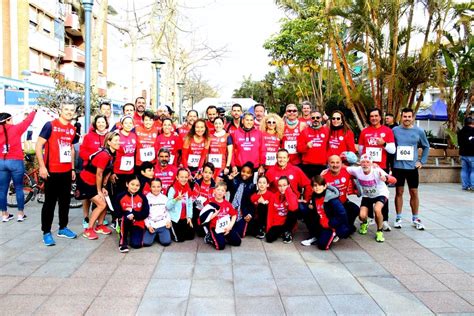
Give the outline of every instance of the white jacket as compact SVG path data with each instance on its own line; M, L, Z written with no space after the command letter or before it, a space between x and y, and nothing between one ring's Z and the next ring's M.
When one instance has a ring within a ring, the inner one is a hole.
M167 196L161 193L158 196L154 195L151 192L146 195L150 208L149 212L149 216L145 220L145 225L153 227L155 229L166 226L166 223L170 222L171 218L167 209L166 208L166 204L168 200Z

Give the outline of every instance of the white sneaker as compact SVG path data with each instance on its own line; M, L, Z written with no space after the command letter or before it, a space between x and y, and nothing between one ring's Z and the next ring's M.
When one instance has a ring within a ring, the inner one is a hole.
M333 240L333 243L336 243L341 239L337 236L335 236Z
M383 222L383 226L382 230L385 231L391 231L391 227L388 222L389 221L385 221Z
M424 230L425 228L420 219L418 218L412 222L414 227L418 230Z
M394 228L401 229L402 227L402 219L400 218L398 219L396 219L394 223Z
M310 246L316 243L317 239L318 238L313 237L312 238L305 240L301 241L301 245L306 246Z

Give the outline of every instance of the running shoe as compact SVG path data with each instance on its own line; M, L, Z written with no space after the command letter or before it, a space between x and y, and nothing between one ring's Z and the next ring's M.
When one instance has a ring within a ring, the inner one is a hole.
M86 228L88 229L85 229L82 235L83 237L88 239L90 240L94 240L98 239L98 236L94 230L95 229L90 228Z
M128 253L129 251L129 250L128 246L124 245L123 246L119 246L119 251L122 253Z
M283 243L290 244L288 243L292 243L293 238L291 232L288 232L288 231L284 233L283 239Z
M369 217L367 221L368 225L370 226L371 225L375 225L376 223L374 219Z
M255 237L258 239L264 239L266 235L263 229L259 229L259 230Z
M111 234L112 231L106 226L104 225L106 224L101 224L103 225L97 225L96 229L95 227L95 232L100 234L107 235Z
M8 216L6 217L2 217L2 222L8 222L13 219L14 215L13 217L13 214L8 214Z
M425 228L420 219L418 218L416 219L412 222L414 227L418 230L424 230Z
M301 245L306 246L310 246L315 244L317 240L317 238L314 237L301 241Z
M391 227L388 222L389 221L383 221L383 231L391 231L392 228Z
M106 219L103 220L103 225L108 225L109 223L110 222Z
M385 241L384 236L382 231L377 231L376 234L375 238L377 242L381 242L380 243Z
M333 243L336 243L341 239L337 236L335 236L333 240Z
M50 232L48 233L43 235L43 241L46 246L53 246L55 245L55 241L51 233Z
M205 244L215 245L214 244L210 233L208 233L204 236L204 240Z
M402 227L402 220L401 218L397 218L394 223L394 228L401 229Z
M367 223L361 223L359 231L359 234L363 235L367 234L368 229L368 225L370 224Z
M84 218L82 222L82 225L84 229L87 229L89 226L89 220L88 218Z
M77 234L72 231L69 228L65 227L62 229L58 230L57 235L58 237L62 237L70 239L73 239L77 237Z
M17 218L17 222L22 222L27 219L27 215L23 215L22 217L22 215L18 215Z

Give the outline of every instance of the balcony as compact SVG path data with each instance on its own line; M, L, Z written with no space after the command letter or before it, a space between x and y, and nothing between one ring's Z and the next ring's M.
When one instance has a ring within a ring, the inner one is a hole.
M28 43L29 47L42 52L50 56L56 56L60 55L61 46L61 42L59 40L40 32L29 30Z
M61 73L63 73L66 80L83 84L84 82L85 74L85 70L82 68L80 68L73 64L69 63L70 64L65 64L61 65Z
M65 31L69 34L73 36L82 36L80 25L79 16L75 13L68 13L66 14L65 25Z
M78 46L66 45L64 48L64 54L63 61L70 62L74 62L84 64L85 62L85 55L84 51L77 47Z

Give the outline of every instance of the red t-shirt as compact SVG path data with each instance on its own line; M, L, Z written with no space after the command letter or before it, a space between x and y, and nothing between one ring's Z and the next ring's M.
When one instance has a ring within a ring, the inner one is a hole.
M216 201L215 198L211 198L207 203L204 204L214 203L220 206L218 215L213 218L209 223L210 227L211 228L215 228L218 220L228 215L228 216L232 217L233 216L237 216L237 212L234 208L230 202L224 199L223 201L219 202Z
M161 148L166 148L170 150L170 154L171 154L170 158L169 163L177 166L178 162L178 155L183 145L181 137L175 134L171 134L170 136L165 136L164 134L160 134L156 139L155 144L155 149L157 153L158 153Z
M162 193L165 194L167 193L168 189L172 184L174 181L176 177L178 168L175 166L170 164L163 168L161 166L158 162L155 166L155 172L154 176L158 178L162 181Z
M227 160L227 147L229 144L229 134L225 134L219 137L214 135L211 136L209 149L208 160L209 162L213 163L216 169L216 174L218 174L221 169L225 168ZM232 144L232 140L230 140L230 144Z
M332 185L338 189L340 194L339 197L341 203L345 203L347 201L349 192L351 192L352 188L352 176L343 167L337 176L333 175L329 170L323 177L326 181L328 185Z
M302 153L302 160L303 164L320 165L326 165L327 161L327 154L326 152L328 140L328 130L326 126L322 126L322 127L318 129L314 129L310 127L306 127L301 133L298 137L297 144L297 148L298 152ZM307 144L311 142L312 146L310 149Z
M60 173L68 172L72 170L72 142L76 133L73 125L69 123L63 125L58 118L54 120L46 123L41 131L39 136L46 139L44 159L46 167L49 172Z
M283 137L281 143L283 148L285 148L289 153L290 163L296 165L301 163L300 155L297 150L297 143L298 137L301 133L300 129L302 124L299 120L294 129L290 128L285 122L284 132Z
M377 138L382 138L387 143L393 143L395 142L393 133L391 129L386 126L382 125L377 128L370 126L362 130L359 139L359 145L364 146L363 153L367 153L373 160L373 162L377 163L381 168L385 169L386 167L387 153L383 145L377 145Z
M156 153L154 145L158 134L157 128L153 127L148 131L144 126L140 125L135 128L135 132L137 137L136 156L136 165L139 166L145 161L155 162L156 157Z
M105 170L112 158L107 152L103 151L102 151L94 157L91 162L93 166L97 168L102 168L100 169ZM91 172L86 169L84 169L80 174L81 179L86 183L86 184L95 186L96 182L96 174L95 174Z
M122 131L119 133L120 137L120 146L116 153L116 158L114 162L114 166L113 171L116 174L133 174L134 170L135 163L136 139L136 134L132 132L127 136L122 133Z
M262 141L263 139L261 154L261 161L265 163L263 164L268 167L268 166L272 166L276 164L276 155L279 148L280 150L281 143L280 139L275 135L274 134L270 134L266 132L262 132Z
M343 128L338 130L330 130L329 135L329 140L327 153L327 157L334 155L340 156L342 152L349 151L354 153L356 152L355 145L354 136L353 132L349 129L345 132Z
M183 148L183 152L182 163L185 168L191 167L194 168L202 168L208 152L208 148L206 148L206 142L204 139L200 142L195 142L194 137L192 137L189 143L188 148Z

